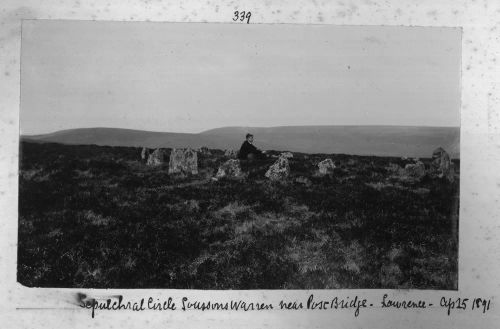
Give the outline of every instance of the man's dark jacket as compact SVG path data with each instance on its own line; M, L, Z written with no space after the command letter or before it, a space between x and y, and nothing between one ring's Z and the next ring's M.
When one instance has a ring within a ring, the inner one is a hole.
M248 154L253 154L257 158L262 158L263 154L262 155L262 151L258 150L255 146L249 143L248 141L244 141L240 149L238 156L239 159L246 159L248 158Z

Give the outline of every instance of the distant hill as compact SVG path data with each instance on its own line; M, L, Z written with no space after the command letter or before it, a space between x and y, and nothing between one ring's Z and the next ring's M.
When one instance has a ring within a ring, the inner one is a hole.
M449 152L453 158L459 158L459 143L460 131L458 127L424 127L402 126L284 126L267 128L257 127L226 127L214 129L195 134L187 133L155 132L114 128L87 128L64 130L48 134L25 136L21 136L22 140L38 142L49 142L84 145L89 144L114 146L157 147L187 147L196 148L204 146L216 149L239 149L246 133L249 132L255 135L255 145L262 149L310 153L337 153L363 155L424 157L430 157L434 149L440 146Z

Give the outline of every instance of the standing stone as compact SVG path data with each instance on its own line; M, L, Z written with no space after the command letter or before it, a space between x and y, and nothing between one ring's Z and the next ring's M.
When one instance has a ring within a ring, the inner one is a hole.
M143 161L147 161L148 158L150 153L151 153L150 149L149 149L145 147L143 147L141 151L141 160Z
M285 157L279 157L277 161L272 165L270 167L266 173L265 172L265 177L269 178L270 180L275 181L282 180L287 178L290 172L289 162L287 158Z
M280 157L291 158L293 158L293 154L290 152L284 152L280 154Z
M187 149L173 149L170 155L169 166L168 174L176 173L193 174L198 174L197 152L189 148Z
M329 173L332 173L334 168L336 168L333 161L329 158L326 159L318 163L319 173L321 175L325 175Z
M216 174L215 178L219 179L220 178L239 178L243 177L243 175L239 161L235 159L230 159L221 165L218 170Z
M440 178L445 177L452 181L453 179L453 169L449 154L442 148L440 147L433 151L432 155L431 170L433 174Z
M147 159L147 163L145 163L149 166L157 166L161 165L166 162L166 158L167 152L165 149L158 148L153 151L153 152L148 154Z

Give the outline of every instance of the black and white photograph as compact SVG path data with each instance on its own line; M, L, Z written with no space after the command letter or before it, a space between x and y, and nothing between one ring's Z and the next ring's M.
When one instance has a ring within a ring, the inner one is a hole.
M462 29L449 27L369 26L356 25L187 23L50 20L32 20L22 21L20 80L17 282L26 287L58 288L247 290L260 289L395 289L458 290L459 276L460 134Z

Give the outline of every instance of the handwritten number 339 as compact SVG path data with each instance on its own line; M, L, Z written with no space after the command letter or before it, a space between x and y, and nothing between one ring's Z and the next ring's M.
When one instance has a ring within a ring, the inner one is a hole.
M247 24L249 24L250 19L251 15L251 12L241 11L235 11L234 14L233 21L238 21L238 20L242 22L246 19L247 20Z

